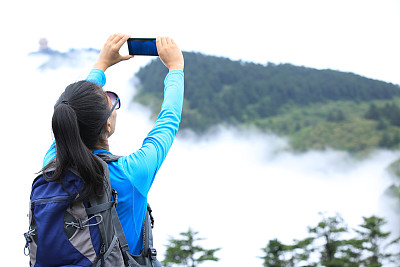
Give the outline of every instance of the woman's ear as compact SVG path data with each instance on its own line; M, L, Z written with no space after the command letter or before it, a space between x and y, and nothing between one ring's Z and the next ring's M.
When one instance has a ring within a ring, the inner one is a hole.
M103 126L104 131L108 133L109 134L111 130L111 122L109 117L106 122Z
M111 131L111 121L109 117L107 120L106 126L106 130L109 134Z

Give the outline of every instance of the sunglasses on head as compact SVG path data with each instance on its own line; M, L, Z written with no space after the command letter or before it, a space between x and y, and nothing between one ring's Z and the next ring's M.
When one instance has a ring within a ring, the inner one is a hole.
M115 108L116 110L120 108L121 104L120 99L116 93L110 91L106 91L106 93L110 100L113 105L112 110L111 108L110 114L111 116L111 114Z
M113 105L113 106L107 115L106 121L109 118L114 110L115 109L119 109L121 105L120 99L116 93L110 91L106 91L106 93L110 100ZM100 128L99 135L100 133L102 128Z

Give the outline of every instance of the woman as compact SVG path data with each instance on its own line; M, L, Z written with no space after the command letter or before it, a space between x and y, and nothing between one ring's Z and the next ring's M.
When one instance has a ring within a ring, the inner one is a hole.
M108 140L115 130L117 110L120 106L120 100L116 94L111 92L104 92L102 88L106 81L104 73L109 67L121 61L133 58L133 56L121 56L118 51L130 36L122 34L114 34L108 39L100 53L98 60L86 80L69 85L61 95L55 106L52 122L52 126L55 140L46 155L44 161L45 167L52 159L56 158L56 170L51 180L59 180L69 166L76 166L85 184L84 190L80 193L80 197L84 199L100 193L103 186L103 170L100 163L93 154L106 153L110 154ZM172 39L164 37L159 37L156 42L160 59L169 70L165 78L164 99L159 116L153 128L144 140L141 148L130 155L121 157L117 161L109 163L111 185L118 193L118 203L117 210L131 253L137 255L141 253L143 242L141 232L147 208L147 196L156 174L164 160L171 146L178 129L181 117L184 88L184 61L182 53Z

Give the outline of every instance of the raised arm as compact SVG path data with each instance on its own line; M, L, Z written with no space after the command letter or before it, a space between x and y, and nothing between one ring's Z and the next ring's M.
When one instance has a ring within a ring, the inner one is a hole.
M184 61L182 53L178 47L172 39L163 37L157 39L157 49L161 60L170 71L167 75L164 82L164 100L159 115L153 128L144 140L141 148L137 151L128 156L121 159L126 173L129 173L128 177L132 177L131 182L138 191L144 196L146 196L152 184L156 174L163 162L172 144L178 130L181 118L184 90L184 75L183 71L184 65Z

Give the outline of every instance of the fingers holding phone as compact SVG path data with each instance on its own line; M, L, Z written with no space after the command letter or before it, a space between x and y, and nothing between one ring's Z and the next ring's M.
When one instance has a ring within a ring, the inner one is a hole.
M127 60L133 57L132 55L120 55L119 51L122 45L128 40L129 36L130 35L120 34L114 34L109 37L101 51L98 60L94 66L94 68L98 68L103 70L104 71L109 67L121 61L126 60Z
M181 51L177 45L174 40L168 37L158 37L156 40L156 44L158 53L160 58L163 63L170 71L173 70L178 69L183 70L184 68L184 60L183 55Z

